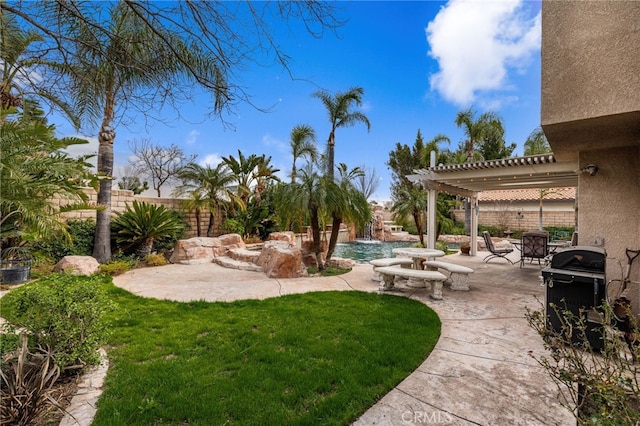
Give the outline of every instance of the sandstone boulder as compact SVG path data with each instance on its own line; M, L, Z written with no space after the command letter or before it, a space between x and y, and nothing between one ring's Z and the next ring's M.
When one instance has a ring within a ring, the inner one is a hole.
M91 275L97 272L99 269L100 264L93 256L65 256L58 262L54 268L54 272L61 272L70 273L74 275Z
M227 234L217 237L196 237L176 242L173 253L170 259L170 263L187 264L194 264L211 263L216 256L225 256L230 249L244 249L246 246L240 235L236 234Z
M336 257L332 257L329 261L327 265L328 266L345 269L353 268L357 262L353 261L355 260Z
M271 278L291 278L307 276L307 272L304 264L302 261L302 249L290 246L289 242L283 241L265 241L260 257L258 259L257 264L261 266L266 275Z
M268 240L271 241L285 241L289 243L291 245L295 245L295 234L291 231L285 231L283 232L274 232L270 234Z
M213 242L208 240L217 240L214 238L203 238L199 237L176 241L173 252L170 258L170 262L176 264L196 264L211 263L214 257Z

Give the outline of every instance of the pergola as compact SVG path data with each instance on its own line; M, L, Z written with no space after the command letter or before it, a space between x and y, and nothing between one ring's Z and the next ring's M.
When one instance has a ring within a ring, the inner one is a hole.
M438 192L443 192L464 197L470 199L472 208L471 223L471 255L475 255L477 250L478 194L485 190L565 187L578 187L579 170L578 161L558 162L553 154L547 154L451 165L443 165L435 166L435 156L432 152L431 161L432 166L426 169L414 170L415 174L407 176L413 183L418 183L429 192L428 209L428 220L427 239L429 248L435 248L436 201Z

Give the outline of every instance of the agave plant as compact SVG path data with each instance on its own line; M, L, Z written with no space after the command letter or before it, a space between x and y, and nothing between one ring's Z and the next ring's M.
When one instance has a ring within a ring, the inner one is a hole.
M177 214L177 213L162 206L134 200L132 204L127 206L125 211L117 215L113 222L114 230L116 234L116 242L119 244L124 244L126 249L134 249L137 256L143 258L152 252L154 242L170 237L182 232L187 226Z

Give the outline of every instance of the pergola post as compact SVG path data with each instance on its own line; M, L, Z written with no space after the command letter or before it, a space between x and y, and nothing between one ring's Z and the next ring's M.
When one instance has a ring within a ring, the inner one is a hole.
M471 241L470 245L471 245L470 255L474 257L477 253L477 247L478 225L478 211L479 207L478 202L478 198L479 197L475 196L470 198L471 204L471 227L470 231L471 235Z
M438 192L432 188L428 188L428 216L427 239L427 248L435 249L436 235L436 220L437 200ZM432 150L430 153L430 167L435 167L436 159L436 152Z

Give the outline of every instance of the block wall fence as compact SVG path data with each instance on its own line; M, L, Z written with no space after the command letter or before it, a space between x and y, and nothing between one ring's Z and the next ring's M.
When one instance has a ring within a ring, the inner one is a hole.
M196 216L194 212L189 212L181 208L180 204L182 200L173 198L164 198L135 196L132 191L128 190L112 189L112 212L121 212L125 211L127 204L131 204L135 200L152 204L161 205L169 209L180 212L185 216L188 227L185 233L185 238L188 238L197 236ZM95 210L79 210L63 213L63 217L69 220L77 219L86 220L90 219L95 220L96 214ZM206 236L206 232L209 224L209 211L204 209L201 213L201 226L202 236ZM214 237L223 234L221 229L222 215L214 212ZM91 188L83 190L89 197L91 204L97 204L97 192ZM62 206L70 204L69 200L62 198L56 198L52 200L55 205Z

